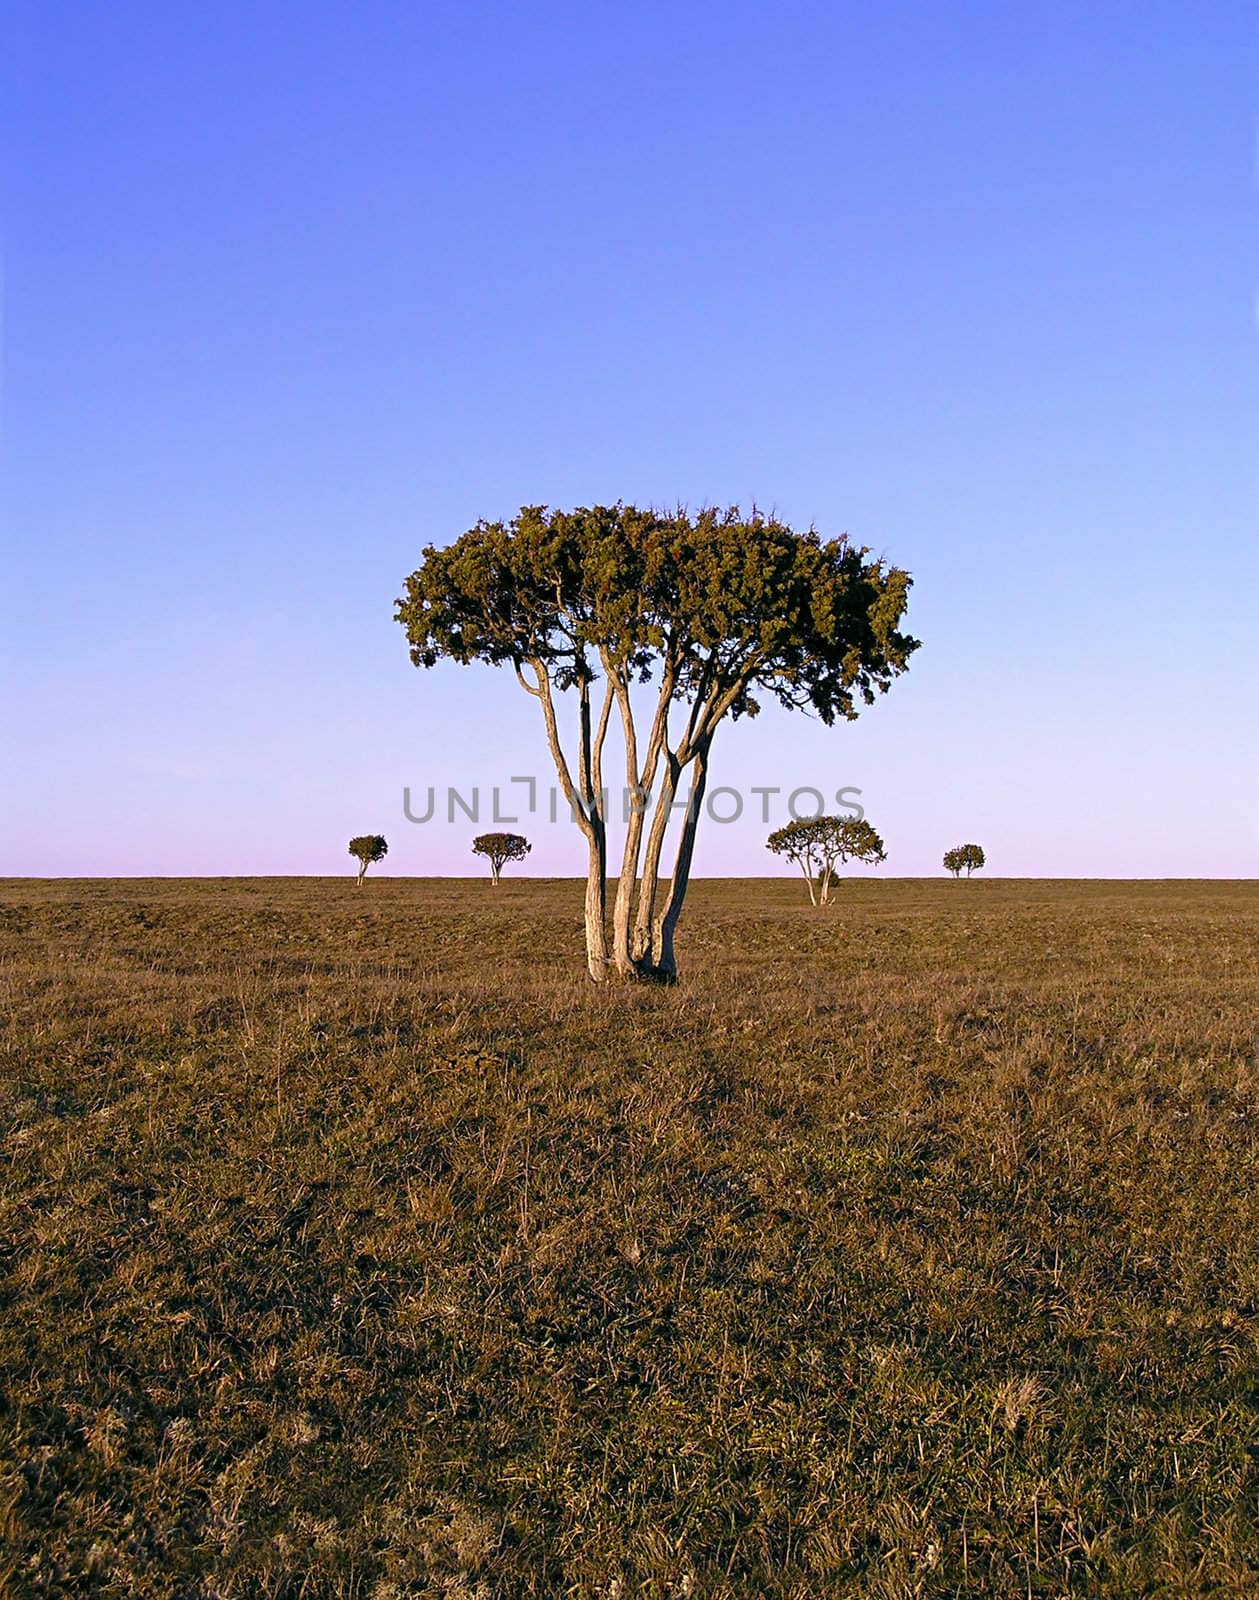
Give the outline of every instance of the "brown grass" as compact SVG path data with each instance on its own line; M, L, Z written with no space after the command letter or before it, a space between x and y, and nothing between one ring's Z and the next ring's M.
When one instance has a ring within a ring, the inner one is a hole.
M308 880L8 883L1 891L2 1071L0 1563L10 1594L165 1597L683 1597L1183 1595L1259 1592L1256 1507L1259 885L976 882L847 882L829 912L813 912L797 882L697 883L682 928L683 985L595 991L581 976L580 890L569 883Z

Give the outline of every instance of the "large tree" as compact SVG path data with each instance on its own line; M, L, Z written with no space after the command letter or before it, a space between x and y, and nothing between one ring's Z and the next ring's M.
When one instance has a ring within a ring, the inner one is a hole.
M721 722L755 714L765 699L813 712L827 725L855 715L904 670L917 642L900 631L910 583L908 575L846 541L793 530L773 517L731 509L663 514L618 504L565 511L526 506L509 522L481 522L442 550L429 546L396 606L416 666L431 667L444 659L509 666L539 706L559 781L587 843L586 936L588 972L601 982L612 968L622 975L676 976L675 932L686 892L714 737ZM609 938L606 929L607 808L602 757L614 710L622 733L625 787L631 799ZM690 781L667 890L658 884L673 805L685 778ZM575 737L566 750L559 719L566 700L575 704Z
M820 816L795 820L774 831L767 840L767 849L801 866L813 905L827 905L836 867L852 859L875 865L886 859L883 840L869 822L858 817Z

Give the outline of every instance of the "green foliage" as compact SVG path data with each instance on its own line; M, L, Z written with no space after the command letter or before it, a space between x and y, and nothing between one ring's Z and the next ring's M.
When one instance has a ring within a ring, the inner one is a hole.
M827 724L853 716L904 669L918 642L899 630L911 579L842 537L824 541L813 530L799 534L774 518L733 509L662 514L619 504L565 511L526 506L509 522L481 522L443 550L429 546L396 606L417 666L432 667L441 659L516 665L539 660L552 670L559 689L593 677L600 649L645 681L667 656L676 664L677 692L682 699L729 698L721 714L755 714L761 692L790 707L809 707Z
M866 819L825 815L795 820L774 831L767 840L767 849L800 865L809 887L811 899L827 902L832 879L837 866L851 860L874 864L886 860L883 839Z
M955 877L959 876L963 869L969 877L972 871L985 865L985 855L982 847L975 844L965 844L946 851L943 858L943 866Z
M472 852L488 859L494 880L498 880L502 868L505 863L524 860L531 850L531 845L527 839L520 835L508 832L479 834L472 842Z

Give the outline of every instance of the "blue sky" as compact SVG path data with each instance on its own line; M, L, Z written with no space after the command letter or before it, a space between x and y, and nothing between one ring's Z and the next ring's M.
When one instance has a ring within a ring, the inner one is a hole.
M0 871L24 874L345 872L351 833L386 832L395 873L464 872L470 825L406 824L401 787L490 785L548 769L535 706L501 673L410 667L391 605L423 547L528 503L753 501L881 550L916 574L910 626L924 642L909 674L860 723L835 730L777 712L723 731L714 751L715 784L858 785L897 874L936 873L945 846L978 838L996 875L1259 875L1254 614L1259 595L1256 154L1259 30L1244 5L577 4L62 5L5 5L3 663L9 682ZM775 871L752 815L700 832L699 873ZM580 872L576 831L536 820L531 872Z

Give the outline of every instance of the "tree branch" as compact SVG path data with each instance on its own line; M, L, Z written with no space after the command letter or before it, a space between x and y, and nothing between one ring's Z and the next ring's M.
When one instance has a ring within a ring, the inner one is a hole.
M593 745L591 771L592 786L591 803L603 810L602 754L609 723L610 713L614 698L614 687L609 676Z
M538 676L538 697L541 702L549 746L564 793L570 803L575 792L570 769L560 740L554 706L550 679L541 660L532 657L528 662ZM592 825L580 804L576 809L578 825L589 836L592 830Z
M541 691L539 687L530 685L525 678L521 670L521 664L517 661L512 661L516 677L521 686L528 693L536 698L541 698ZM535 671L538 670L536 663L529 663L535 666Z

